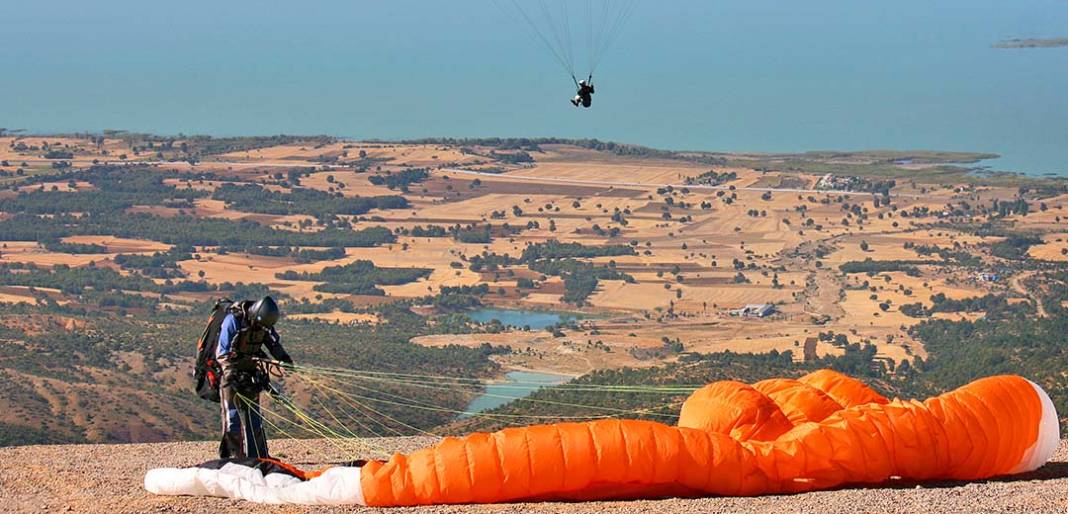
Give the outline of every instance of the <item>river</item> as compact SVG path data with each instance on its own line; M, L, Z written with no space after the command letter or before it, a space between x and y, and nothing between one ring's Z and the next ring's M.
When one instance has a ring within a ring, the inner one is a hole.
M549 386L558 385L568 381L572 378L567 376L525 371L511 371L506 374L504 382L487 385L486 390L483 394L470 402L465 409L468 414L463 417L495 408L520 398L528 396L540 388Z

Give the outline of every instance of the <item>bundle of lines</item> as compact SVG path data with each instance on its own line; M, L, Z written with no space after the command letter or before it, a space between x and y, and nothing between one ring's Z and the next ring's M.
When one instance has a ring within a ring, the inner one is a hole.
M645 418L669 423L678 417L678 408L690 393L702 387L697 385L613 385L573 382L553 385L554 390L563 393L581 393L582 402L554 400L532 393L548 383L509 379L505 384L486 379L299 365L287 367L289 373L286 388L295 392L284 393L276 388L271 394L272 400L259 406L264 425L277 436L294 440L298 444L309 439L322 440L302 445L306 455L340 455L350 458L386 458L391 454L378 440L389 437L422 436L440 440L449 431L450 423L469 428L483 423L493 428L559 421L583 421L611 418ZM421 412L434 414L446 423L433 427L403 419L399 412ZM478 397L514 408L471 409L471 400ZM655 407L627 408L639 396L655 395L658 399ZM443 393L465 404L460 408L432 398ZM239 401L251 402L250 398L238 395Z

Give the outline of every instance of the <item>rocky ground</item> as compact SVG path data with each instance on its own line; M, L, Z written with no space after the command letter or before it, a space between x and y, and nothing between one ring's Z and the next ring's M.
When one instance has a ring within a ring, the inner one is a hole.
M236 501L205 498L152 496L142 489L143 474L152 467L192 465L211 458L217 445L208 441L158 444L37 446L0 448L0 512L231 512L245 510L260 512L369 512L374 509L352 508L263 507ZM800 513L853 512L1068 512L1068 441L1064 441L1050 464L1028 475L976 483L900 484L795 495L751 498L714 498L608 502L517 504L481 506L441 506L413 509L395 509L391 512L443 513L448 512L492 513L514 512L621 513L644 512L783 512ZM311 469L344 455L342 449L324 452L325 443L302 441L274 441L271 446L277 456ZM387 451L408 451L428 444L428 438L400 438L373 441L376 448Z

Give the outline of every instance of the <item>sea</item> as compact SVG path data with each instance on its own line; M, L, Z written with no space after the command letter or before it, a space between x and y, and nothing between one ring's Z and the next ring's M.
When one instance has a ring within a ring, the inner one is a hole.
M41 133L125 130L165 134L251 135L320 134L367 139L406 139L426 137L552 136L620 141L668 149L759 152L883 149L993 152L1003 157L982 164L996 170L1068 176L1068 48L998 49L993 45L1008 38L1068 37L1068 2L1061 0L815 0L801 3L782 0L638 0L618 40L607 52L593 79L597 88L592 109L574 108L567 100L575 93L572 81L528 28L498 8L510 0L319 0L312 2L249 0L163 2L54 0L47 2L0 2L0 127ZM581 10L584 0L571 0L569 7ZM597 7L609 0L587 0Z

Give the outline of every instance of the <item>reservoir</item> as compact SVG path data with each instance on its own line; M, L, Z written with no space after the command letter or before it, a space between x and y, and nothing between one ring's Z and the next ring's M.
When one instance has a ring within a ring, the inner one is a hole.
M469 413L478 413L501 406L518 398L526 397L538 389L549 386L558 385L568 381L571 377L567 376L523 371L514 371L506 373L504 382L487 385L485 392L467 405L465 411ZM466 414L460 417L469 417L471 414Z
M481 309L467 313L468 318L480 323L487 323L493 320L497 320L507 326L518 328L528 327L532 330L541 330L559 323L575 319L573 315L559 313L521 310Z

